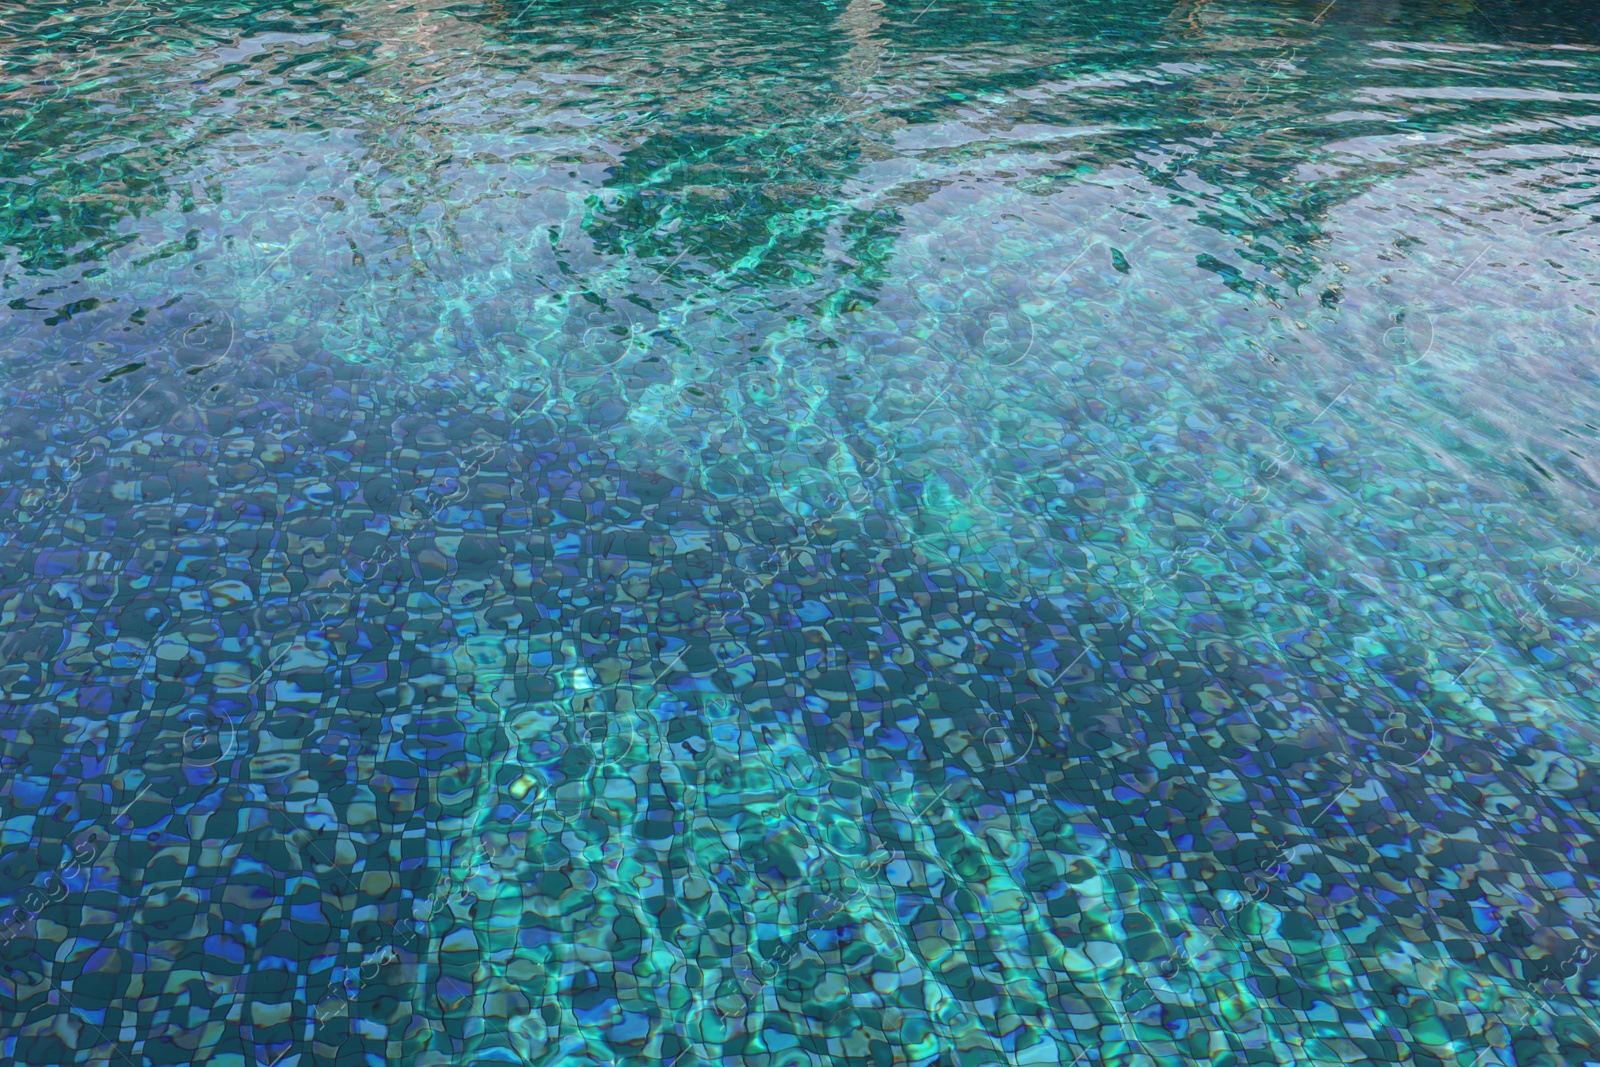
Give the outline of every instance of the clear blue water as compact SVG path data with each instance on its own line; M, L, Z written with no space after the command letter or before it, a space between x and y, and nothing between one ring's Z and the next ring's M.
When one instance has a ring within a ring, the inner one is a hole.
M811 1065L1410 1063L1474 1067L1600 1063L1600 749L1596 156L1600 16L1590 4L1470 0L662 3L13 3L0 21L0 1056L22 1064Z

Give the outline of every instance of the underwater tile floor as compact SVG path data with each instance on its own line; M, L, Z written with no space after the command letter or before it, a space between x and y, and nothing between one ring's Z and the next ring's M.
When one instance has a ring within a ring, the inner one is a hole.
M190 0L67 4L12 0L0 20L0 1060L27 1065L939 1065L1399 1064L1481 1067L1600 1064L1600 614L1596 214L1600 7L1552 0L724 0L718 2Z

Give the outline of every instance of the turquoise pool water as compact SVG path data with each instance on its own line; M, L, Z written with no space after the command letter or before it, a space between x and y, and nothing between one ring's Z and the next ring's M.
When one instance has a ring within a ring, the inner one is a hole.
M752 1067L1409 1063L1484 1067L1600 1063L1600 750L1596 155L1600 148L1600 8L1497 0L1169 0L637 3L257 2L57 4L17 0L0 12L0 1055L22 1064L748 1065Z

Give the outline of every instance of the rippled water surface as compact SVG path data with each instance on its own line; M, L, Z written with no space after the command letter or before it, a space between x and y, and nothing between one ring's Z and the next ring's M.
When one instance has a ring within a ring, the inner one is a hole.
M1115 1065L1356 1063L1499 1067L1600 1062L1600 533L1599 10L1586 3L1494 0L980 0L54 3L0 5L0 1057L16 1063L279 1065Z

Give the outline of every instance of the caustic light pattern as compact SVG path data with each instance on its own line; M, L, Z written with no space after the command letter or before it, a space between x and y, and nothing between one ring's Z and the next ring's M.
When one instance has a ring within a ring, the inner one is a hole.
M1221 1067L1277 1063L1522 1067L1600 1063L1600 676L1594 104L1600 97L1600 21L1583 3L1213 0L510 3L378 0L67 5L17 0L0 15L0 1058L35 1065L589 1065Z

